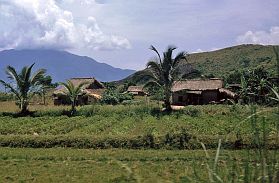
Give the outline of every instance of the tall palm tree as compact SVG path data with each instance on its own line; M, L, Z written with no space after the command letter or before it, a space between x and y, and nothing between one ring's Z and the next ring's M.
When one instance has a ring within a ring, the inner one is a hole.
M28 67L28 66L23 67L21 71L18 73L15 69L15 68L11 66L7 66L6 71L6 73L9 79L13 80L13 84L0 80L0 83L10 90L15 96L17 100L17 103L20 109L22 114L24 114L28 111L28 107L30 95L33 91L35 88L40 86L40 82L39 81L44 75L46 71L45 69L41 69L37 70L32 76L32 69L35 63L32 64L32 65Z
M177 80L180 74L178 68L180 61L184 59L187 60L186 55L187 57L187 52L181 52L176 55L175 58L172 57L173 53L173 51L177 48L173 46L169 46L165 52L163 54L163 59L155 47L151 45L150 49L154 51L157 55L159 57L154 60L149 61L147 64L147 68L148 68L150 72L151 80L148 84L152 83L157 85L163 88L164 92L164 104L167 112L172 110L171 105L171 90L175 80Z
M65 83L59 83L62 85L66 88L67 91L64 93L70 98L71 102L71 115L73 115L76 111L77 100L79 95L83 94L82 87L88 83L85 82L81 83L77 86L76 86L69 80Z

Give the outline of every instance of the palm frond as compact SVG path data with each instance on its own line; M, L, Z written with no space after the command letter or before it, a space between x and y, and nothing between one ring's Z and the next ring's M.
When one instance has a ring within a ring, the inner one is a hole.
M36 71L32 76L30 80L30 82L34 85L42 78L43 78L46 72L46 69L40 69Z
M149 61L146 65L146 67L151 69L152 70L156 72L161 73L162 71L161 65L156 61Z
M19 75L19 76L22 80L24 83L24 79L25 79L28 67L29 66L24 66L21 70L18 75Z
M147 67L149 70L156 78L161 79L162 77L163 72L161 64L160 64L156 61L150 61L147 63Z
M187 52L185 52L181 51L183 52L178 53L174 59L173 64L174 69L176 67L177 67L181 60L183 60L183 59L187 61Z
M20 84L22 82L21 79L15 69L15 68L11 66L7 66L6 70L6 74L7 74L9 79L11 79L15 80L17 84Z
M277 98L271 97L270 97L272 100L279 101L279 93L274 89L276 88L269 87L276 97Z
M174 50L177 49L175 46L168 46L167 50L164 54L164 57L167 59L165 60L171 61L168 63L172 65L172 61L173 61L172 59L172 55Z
M155 53L156 52L157 55L159 59L160 64L162 64L162 60L160 55L157 49L152 45L150 47L151 51L152 49Z
M80 83L75 89L75 94L77 95L81 93L82 91L81 90L84 85L88 84L88 82L82 82L84 83Z
M8 88L11 92L15 94L18 99L20 99L21 98L19 93L13 86L8 83L4 82L6 81L0 80L0 82L4 87Z
M151 80L147 82L144 86L144 88L146 88L151 87L155 85L161 87L162 85L156 81L155 80Z
M34 62L31 66L27 67L25 71L23 80L27 83L28 82L29 84L29 80L31 76L31 72L33 67L35 63Z
M67 91L68 92L64 94L67 94L72 95L73 91L73 83L70 81L65 82L67 83L61 82L59 84L65 87Z

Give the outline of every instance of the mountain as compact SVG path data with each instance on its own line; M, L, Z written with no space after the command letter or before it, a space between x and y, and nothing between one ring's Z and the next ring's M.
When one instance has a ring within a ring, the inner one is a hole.
M190 67L199 71L204 75L223 78L227 76L231 73L237 70L246 69L252 69L258 67L263 67L269 71L273 75L275 75L277 69L274 51L272 48L276 46L251 45L240 45L209 52L195 53L189 55L188 59L188 63L185 61L182 62L180 66L182 73L188 72ZM143 84L148 79L145 75L146 69L145 70L139 71L116 83L120 84L128 81L139 84Z
M132 70L116 68L104 63L100 63L90 57L82 56L75 55L65 51L47 50L5 50L0 52L0 78L6 80L5 69L7 65L11 65L17 69L21 69L23 66L30 65L33 63L35 63L34 69L42 68L47 69L47 74L52 76L54 82L60 81L64 81L70 78L75 77L94 77L101 81L113 81L122 79L130 75L136 71Z

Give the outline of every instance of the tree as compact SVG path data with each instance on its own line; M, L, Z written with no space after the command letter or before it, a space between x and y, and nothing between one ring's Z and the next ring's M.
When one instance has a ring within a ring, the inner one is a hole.
M45 106L46 102L46 94L48 89L53 88L52 81L52 80L51 76L47 75L48 76L43 76L39 81L42 86L40 92L39 90L39 95L42 96L43 100L43 103Z
M161 56L157 50L153 45L149 48L154 51L157 55L159 57L154 60L149 61L147 64L147 68L149 69L150 73L151 81L148 82L147 85L151 84L155 84L163 88L164 98L164 104L167 112L172 110L171 105L171 90L174 83L174 81L178 79L180 72L179 74L178 66L181 60L185 59L186 60L187 53L185 52L181 52L176 55L175 58L172 58L173 52L176 48L177 47L169 46L167 49L163 54L163 58L161 58Z
M17 103L20 109L22 114L26 114L28 111L28 106L30 97L36 88L40 87L40 84L39 79L43 77L46 71L45 69L40 69L31 75L32 73L32 69L35 63L28 67L28 66L23 67L19 74L14 67L10 66L7 66L6 71L6 73L9 79L10 79L15 83L9 83L2 80L0 80L1 85L2 84L12 92L15 96L17 100Z
M272 86L272 82L268 81L269 75L269 74L263 67L259 67L252 70L247 70L242 72L241 75L241 90L239 95L245 104L246 103L254 102L258 104L268 104L269 101L267 96L270 94L270 87Z
M73 86L75 85L69 80L65 83L59 83L62 85L66 88L67 91L64 93L70 98L71 104L71 115L75 114L76 110L76 108L78 96L83 94L82 87L88 83L85 82L81 83L77 86Z

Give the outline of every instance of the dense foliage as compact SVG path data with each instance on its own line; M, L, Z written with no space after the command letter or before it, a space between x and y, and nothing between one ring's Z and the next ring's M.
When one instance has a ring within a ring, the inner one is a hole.
M103 104L115 105L118 104L122 103L124 101L129 101L133 99L133 95L128 93L121 93L116 90L117 89L108 88L103 95L101 101L99 101Z

